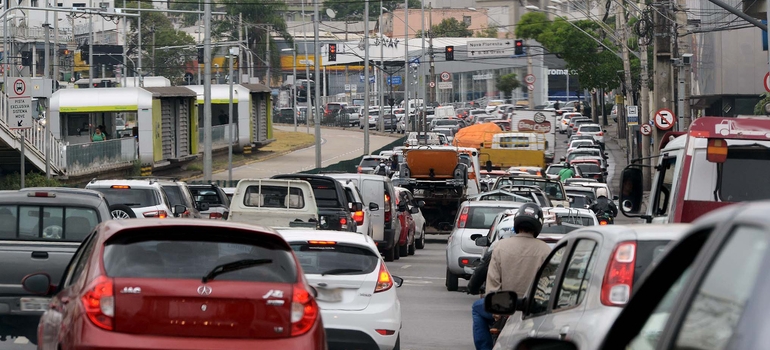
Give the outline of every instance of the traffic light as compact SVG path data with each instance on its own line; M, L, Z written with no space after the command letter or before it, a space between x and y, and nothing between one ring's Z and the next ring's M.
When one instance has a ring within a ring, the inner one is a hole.
M523 55L524 53L524 45L523 40L519 39L516 39L515 42L515 55Z
M198 48L198 50L197 54L198 58L197 59L199 64L202 64L204 61L204 48Z
M22 52L21 53L21 65L31 67L32 65L32 55L31 51L24 51Z
M328 50L329 49L328 55L328 59L330 62L334 62L336 61L337 49L337 45L335 44L329 44Z
M454 59L454 46L446 46L445 49L445 60L448 61L453 61Z

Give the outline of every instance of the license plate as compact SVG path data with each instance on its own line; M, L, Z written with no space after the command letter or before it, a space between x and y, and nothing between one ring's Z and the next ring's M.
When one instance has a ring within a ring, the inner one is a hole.
M49 309L50 299L44 298L20 298L20 305L21 311L45 311Z
M317 300L321 301L328 302L338 302L342 301L342 289L327 289L317 288L318 294Z

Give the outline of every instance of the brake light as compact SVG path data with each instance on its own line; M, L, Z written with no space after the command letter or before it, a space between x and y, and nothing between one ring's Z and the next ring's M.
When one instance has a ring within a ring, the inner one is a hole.
M291 332L291 336L298 336L307 333L312 328L316 321L319 311L318 305L304 286L300 285L294 287L291 310L291 321L292 325Z
M218 213L214 212L209 214L209 219L221 219L223 218L223 214L222 213Z
M583 134L581 132L577 132L576 135L579 136Z
M362 211L356 211L353 216L354 219L357 225L363 225L364 221L364 212Z
M27 194L29 198L30 197L42 197L51 198L56 197L56 194L51 192L31 192Z
M380 335L387 336L395 334L395 330L380 329L376 329L376 332L380 334Z
M622 306L626 304L630 298L633 283L636 255L636 241L620 242L615 248L612 254L602 283L601 294L600 298L603 305L610 306Z
M361 166L360 165L357 169L358 174L359 173L362 173L363 171Z
M469 209L468 207L464 207L461 212L458 218L457 227L460 228L464 228L466 224L468 216Z
M163 219L168 217L168 215L166 211L161 210L159 211L154 211L146 212L142 215L146 218L159 218Z
M111 279L101 276L92 281L87 291L81 298L86 314L93 324L98 327L107 330L113 330L114 304L113 283Z
M727 158L728 149L727 142L721 139L709 139L707 146L707 161L715 163L724 163Z
M310 240L309 239L308 244L313 245L336 245L337 242L336 241L332 241L314 240Z
M390 204L391 198L390 200L390 195L386 193L384 196L385 209L384 210L384 220L387 226L388 225L389 225L392 219L392 216Z
M599 136L603 136L603 132L599 132L595 135Z
M599 225L608 225L608 221L605 219L603 219L599 221Z
M343 217L342 219L341 217L339 221L340 223L341 226L342 224L343 228L346 227L347 223L347 219Z
M388 290L393 287L393 281L391 276L387 268L384 263L380 263L380 267L376 287L374 293L383 292Z
M109 188L113 189L129 189L132 187L125 185L114 185Z

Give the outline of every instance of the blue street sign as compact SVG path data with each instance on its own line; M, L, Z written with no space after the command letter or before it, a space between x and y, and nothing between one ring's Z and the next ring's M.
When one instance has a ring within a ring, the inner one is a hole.
M410 64L420 64L420 60L419 57L416 57L411 60L410 59Z
M369 82L371 83L375 83L376 81L375 77L373 74L371 77L370 75Z
M394 76L391 78L392 77L387 77L387 85L401 85L402 83L402 77L400 76Z
M359 75L359 82L363 83L364 82L365 76L363 75Z

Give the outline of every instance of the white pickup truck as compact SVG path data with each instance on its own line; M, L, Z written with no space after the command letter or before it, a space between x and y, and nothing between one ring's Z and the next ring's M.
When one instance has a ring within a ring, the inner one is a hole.
M278 229L297 228L305 229L318 227L319 221L318 210L312 187L307 181L274 179L245 179L239 181L231 201L228 221L250 224Z

